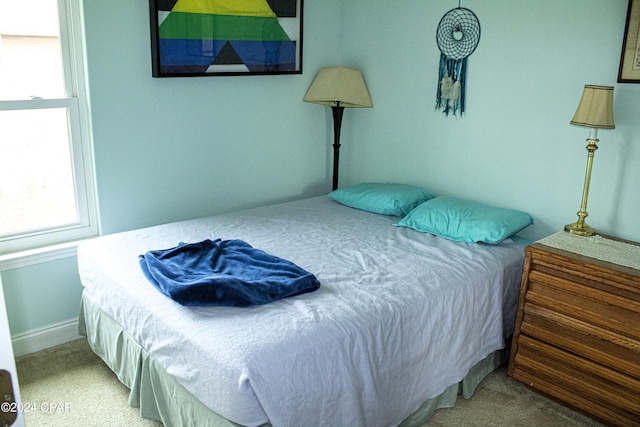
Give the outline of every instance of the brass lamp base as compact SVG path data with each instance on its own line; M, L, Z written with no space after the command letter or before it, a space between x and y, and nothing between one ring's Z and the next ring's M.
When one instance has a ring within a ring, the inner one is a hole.
M596 230L583 222L578 221L574 223L569 224L564 227L564 231L574 235L585 236L592 236L596 234Z
M596 234L596 231L585 223L585 218L589 215L587 211L587 205L589 188L594 154L598 147L596 143L600 141L595 137L595 131L594 136L587 139L588 144L586 148L588 152L587 167L586 169L581 208L577 213L579 219L576 223L569 224L564 227L564 231L574 235L585 236L592 236Z

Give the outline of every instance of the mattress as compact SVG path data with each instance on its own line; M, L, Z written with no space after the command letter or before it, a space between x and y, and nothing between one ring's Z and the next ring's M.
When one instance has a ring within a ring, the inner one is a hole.
M323 425L378 426L398 425L427 400L440 395L452 385L460 382L475 365L502 347L513 329L524 248L510 240L497 245L454 242L405 228L391 226L399 218L374 214L341 205L325 196L298 201L105 236L78 246L79 272L86 296L122 329L167 374L211 411L237 424L251 426L269 423L275 426ZM291 261L316 275L322 285L317 291L254 307L184 307L161 294L146 280L138 264L138 256L147 251L172 247L181 242L194 242L215 238L244 240L256 248Z

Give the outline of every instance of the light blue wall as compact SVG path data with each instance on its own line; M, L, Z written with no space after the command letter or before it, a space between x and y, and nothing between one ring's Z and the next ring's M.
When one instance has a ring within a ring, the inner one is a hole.
M569 125L585 84L615 85L616 130L600 131L601 147L596 154L589 203L589 223L602 232L640 241L640 232L634 226L640 211L640 119L640 85L616 83L627 0L464 0L461 5L475 11L483 28L480 44L469 60L467 114L463 119L447 118L434 110L439 52L434 38L438 21L458 2L414 0L307 0L305 5L304 74L298 76L226 77L151 79L147 1L85 2L88 62L100 214L103 232L108 233L324 193L330 188L332 127L330 109L300 101L319 67L340 64L361 68L371 92L374 109L347 109L342 126L341 185L367 180L418 183L439 194L451 194L529 211L537 222L523 234L534 239L554 232L577 218L586 164L586 129ZM80 287L72 258L2 273L13 335L76 317Z
M470 9L478 16L482 30L479 46L468 60L467 114L463 119L447 118L440 112L434 112L439 56L435 35L439 20L458 2L417 0L391 1L349 0L344 3L342 61L362 69L374 102L373 110L346 111L344 124L349 128L341 159L345 164L344 183L374 180L410 182L422 185L439 194L451 194L527 211L535 217L536 225L522 233L527 237L536 239L555 232L577 219L576 213L580 207L587 158L586 145L588 129L570 125L585 84L614 85L615 130L600 130L600 149L596 152L590 190L587 222L601 232L640 241L640 231L636 226L640 209L640 84L616 84L628 0L515 0L464 0L461 5Z
M61 323L77 317L82 289L77 271L76 258L71 257L55 261L37 264L27 268L18 268L2 272L2 281L10 326L12 335L40 329L44 327Z

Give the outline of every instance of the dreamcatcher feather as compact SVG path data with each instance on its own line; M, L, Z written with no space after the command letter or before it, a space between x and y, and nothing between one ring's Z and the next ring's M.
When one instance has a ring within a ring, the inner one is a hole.
M440 59L438 85L436 99L436 110L442 109L445 115L454 114L452 115L463 114L465 110L465 83L467 63L467 59L477 47L480 37L480 24L475 14L468 9L459 7L451 10L444 15L438 26L436 37L438 46L441 52Z

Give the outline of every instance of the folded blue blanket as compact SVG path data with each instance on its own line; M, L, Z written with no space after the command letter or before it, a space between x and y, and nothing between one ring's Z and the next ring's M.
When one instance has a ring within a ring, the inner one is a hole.
M153 250L139 256L140 265L146 277L161 292L182 305L246 306L264 304L283 298L317 290L321 284L314 275L291 262L269 254L254 248L242 240L225 240L217 239L193 243L182 243L173 248L162 250Z

